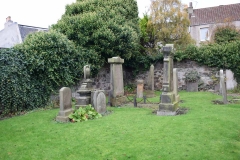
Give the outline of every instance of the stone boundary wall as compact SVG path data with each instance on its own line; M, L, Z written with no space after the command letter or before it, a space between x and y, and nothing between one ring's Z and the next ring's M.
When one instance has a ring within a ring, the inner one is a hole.
M178 68L178 89L181 90L185 90L186 88L185 77L185 73L191 70L197 70L200 75L201 79L200 78L199 86L200 90L211 90L209 89L215 90L216 83L218 84L220 83L215 81L219 79L215 77L219 74L219 70L216 68L212 68L204 65L200 65L196 62L194 61L186 60L184 61L178 62L174 61L174 68ZM94 84L94 88L100 89L103 90L110 90L110 65L105 65L107 66L103 67L95 78L93 78ZM139 79L143 79L144 81L144 85L146 88L148 75L148 70L140 73L134 78L132 72L123 68L123 69L124 86L128 84L134 84L134 86L137 86L137 80ZM161 90L162 88L163 76L163 62L159 62L155 64L154 65L154 84L155 90ZM231 87L235 85L236 87L236 82L231 82ZM227 87L227 89L232 89L228 87ZM124 63L123 66L124 68Z

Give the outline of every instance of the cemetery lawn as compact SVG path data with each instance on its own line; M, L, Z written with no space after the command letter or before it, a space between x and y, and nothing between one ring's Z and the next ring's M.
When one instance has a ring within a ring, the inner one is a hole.
M174 160L201 160L205 159L212 160L240 160L240 104L217 105L212 103L211 100L221 99L221 96L207 92L180 92L180 97L183 102L179 105L189 109L187 114L176 116L157 116L152 114L152 109L146 108L135 108L131 106L126 107L113 107L108 109L114 111L109 115L99 119L76 123L58 123L53 120L58 113L59 109L34 111L22 116L18 116L0 121L0 159L3 160L35 160L45 159L52 160L96 160L100 159L119 160L132 159L139 160L153 160L157 159Z

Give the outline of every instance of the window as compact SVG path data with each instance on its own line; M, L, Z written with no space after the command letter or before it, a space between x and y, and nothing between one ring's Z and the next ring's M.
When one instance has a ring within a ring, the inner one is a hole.
M209 28L200 28L200 41L204 41L209 40Z

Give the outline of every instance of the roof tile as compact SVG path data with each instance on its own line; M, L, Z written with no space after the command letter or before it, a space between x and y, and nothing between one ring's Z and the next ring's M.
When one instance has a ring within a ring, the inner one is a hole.
M236 3L238 4L221 5L219 6L206 8L196 9L193 10L193 16L190 18L191 26L198 25L208 24L224 22L227 20L235 21L240 20L240 3Z

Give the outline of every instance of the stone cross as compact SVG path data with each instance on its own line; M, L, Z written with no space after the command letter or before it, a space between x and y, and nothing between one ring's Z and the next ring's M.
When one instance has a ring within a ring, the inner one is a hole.
M226 104L227 104L227 94L225 81L225 77L223 71L224 70L220 70L220 79L221 93L223 97L223 103Z
M164 60L163 77L163 91L161 95L161 101L159 105L159 110L157 113L157 115L176 115L176 111L178 107L178 103L175 98L175 94L173 92L173 44L167 44L167 45L163 47Z
M143 98L143 94L144 82L143 80L137 80L137 98Z
M60 110L58 116L56 118L57 121L65 122L69 121L69 117L68 119L69 114L73 112L72 107L72 96L71 89L67 87L62 87L64 88L61 88L59 92L60 98Z
M151 65L150 68L148 78L148 89L153 91L154 89L154 65Z

